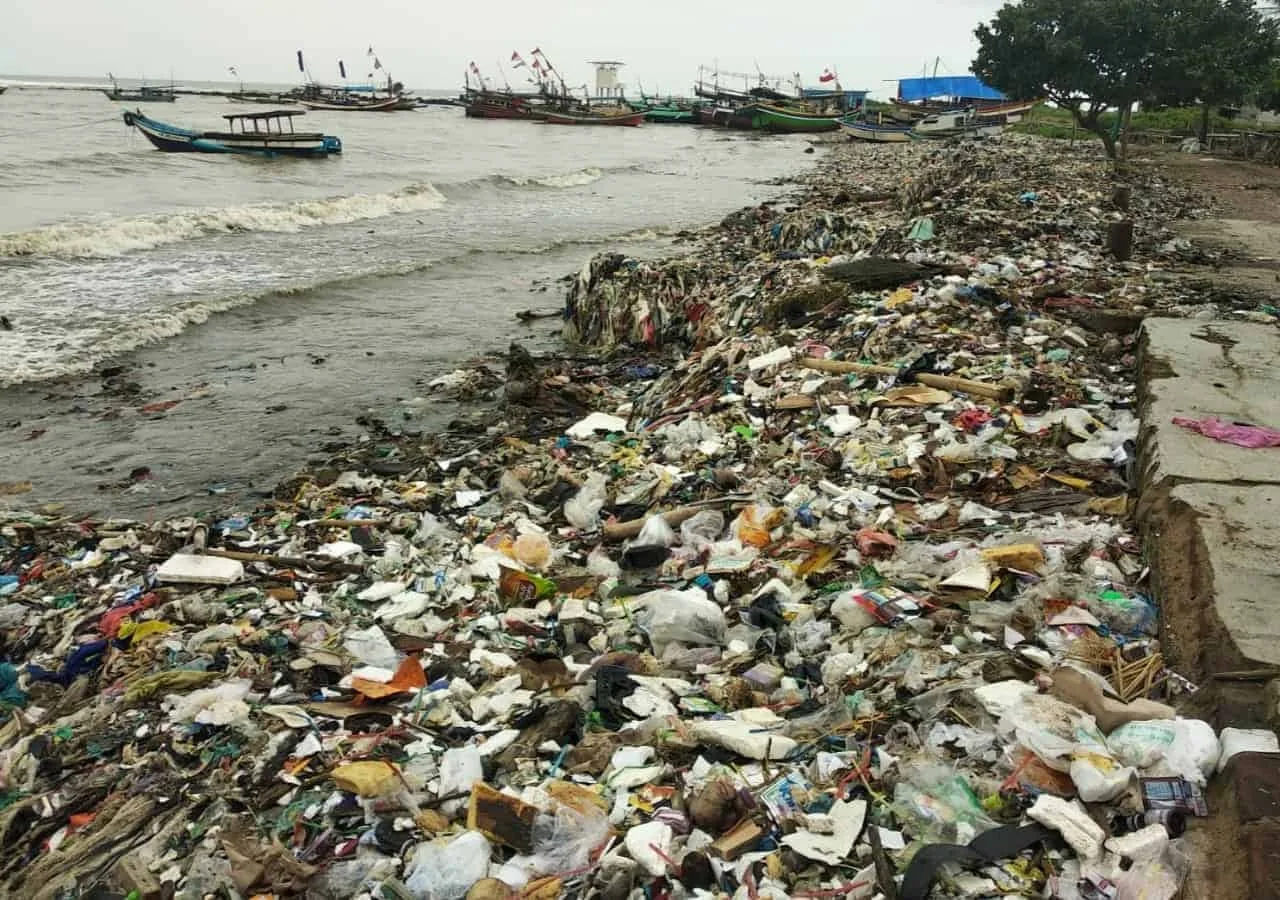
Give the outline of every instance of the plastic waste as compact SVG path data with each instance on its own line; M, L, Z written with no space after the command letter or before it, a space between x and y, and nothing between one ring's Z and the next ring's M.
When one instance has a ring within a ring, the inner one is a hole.
M1240 753L1249 752L1272 753L1280 752L1280 740L1274 732L1263 729L1239 729L1227 726L1220 734L1221 750L1217 766L1218 773L1224 771L1231 758Z
M682 545L696 552L700 552L718 540L725 530L725 517L719 510L702 510L681 524L680 531Z
M1218 441L1232 444L1251 449L1280 446L1280 432L1267 427L1236 423L1229 423L1214 417L1197 420L1181 417L1173 417L1173 423Z
M574 528L584 532L593 532L599 528L599 515L607 499L607 480L601 473L593 472L587 476L586 481L576 494L564 506L564 513L567 520Z
M244 576L244 565L239 561L217 557L192 555L179 553L171 557L162 564L155 574L161 583L180 584L203 584L228 585L240 581Z
M379 626L373 625L366 629L355 629L348 632L344 641L343 646L349 653L363 664L393 670L398 666L399 655Z
M1041 794L1026 814L1033 820L1058 831L1075 852L1087 862L1095 861L1101 858L1106 835L1103 829L1095 823L1081 806L1047 794Z
M637 597L634 602L641 607L636 617L639 624L647 633L659 657L663 656L667 645L674 642L685 644L721 646L724 642L727 630L727 622L722 607L707 597L704 591L695 588L682 591L666 590L654 591Z
M732 535L744 545L760 548L768 546L772 539L772 530L780 525L785 517L785 511L764 504L756 503L744 509L735 520L732 527Z
M453 840L420 844L415 850L407 868L406 886L415 900L463 900L473 885L487 876L490 862L491 848L489 841L478 832L466 831Z

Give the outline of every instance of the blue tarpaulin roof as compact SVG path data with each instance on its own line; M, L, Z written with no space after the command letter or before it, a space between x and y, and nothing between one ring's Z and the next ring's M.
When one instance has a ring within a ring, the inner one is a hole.
M971 76L943 76L928 78L919 78L903 79L899 81L899 99L910 101L939 97L960 97L976 99L998 100L1005 99L1004 94L984 84L978 78Z

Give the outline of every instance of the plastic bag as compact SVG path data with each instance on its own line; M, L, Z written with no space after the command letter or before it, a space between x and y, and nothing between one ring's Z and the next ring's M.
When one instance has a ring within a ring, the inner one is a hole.
M1032 751L1049 767L1062 772L1070 772L1072 757L1085 753L1093 753L1101 757L1111 758L1106 741L1092 717L1077 708L1048 695L1026 694L1004 714L1000 723L1001 734L1014 733L1019 744Z
M670 547L676 543L676 536L674 531L662 515L652 515L646 519L640 532L635 541L633 546L644 547Z
M602 473L594 472L587 476L586 481L577 494L565 503L563 508L566 519L572 526L580 531L589 532L595 531L599 526L599 515L607 499L607 479Z
M681 524L681 539L684 546L697 552L701 552L704 548L716 542L725 529L725 519L724 514L716 510L703 510Z
M1116 759L1127 765L1145 769L1162 760L1178 735L1177 722L1169 720L1152 720L1127 723L1111 732L1106 740Z
M427 843L417 846L407 871L406 886L415 900L462 900L473 885L488 875L491 848L488 840L478 832L468 830L452 841Z
M726 641L727 623L723 610L699 588L682 591L665 590L653 591L636 599L645 606L637 616L639 623L648 633L657 655L661 657L667 644L677 642L688 644L722 646Z
M760 548L768 546L772 542L771 531L781 525L785 517L785 511L763 504L757 503L743 509L733 524L732 535L743 544Z
M577 870L588 864L593 851L608 839L610 832L609 820L604 812L591 807L574 808L564 804L556 804L554 811L540 813L533 824L533 851L529 854L515 857L507 864L519 869L531 878Z
M1216 769L1220 774L1233 756L1245 752L1280 752L1280 744L1275 733L1264 729L1240 729L1229 727L1221 731L1221 753Z
M997 825L983 810L977 797L964 778L941 766L927 766L913 772L895 786L893 808L895 813L912 834L929 842L968 844L974 836Z

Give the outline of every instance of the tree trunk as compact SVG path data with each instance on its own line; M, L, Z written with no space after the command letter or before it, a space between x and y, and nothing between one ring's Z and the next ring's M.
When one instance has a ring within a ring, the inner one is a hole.
M1117 148L1115 139L1110 130L1104 126L1096 125L1093 129L1103 142L1107 158L1113 162L1117 160Z
M1202 110L1200 134L1200 140L1205 149L1208 149L1210 120L1210 106L1208 102L1202 104Z
M1078 109L1072 109L1074 121L1082 128L1097 135L1103 141L1108 159L1114 161L1116 157L1116 143L1113 136L1109 130L1099 122L1099 117L1092 109L1089 115L1082 115Z

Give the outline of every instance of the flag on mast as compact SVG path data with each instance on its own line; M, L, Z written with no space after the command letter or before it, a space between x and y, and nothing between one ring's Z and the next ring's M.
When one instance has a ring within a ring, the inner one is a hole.
M818 80L822 83L829 83L836 80L836 75L830 68L826 68Z
M231 66L227 68L231 75L238 77L238 73L236 67Z
M299 71L305 74L305 67L303 57L303 52L299 49L297 52L297 59Z
M526 67L526 63L519 53L517 51L513 51L511 58L511 65L513 69L517 69Z
M341 59L338 62L339 69L341 78L345 80L347 76L344 63Z

